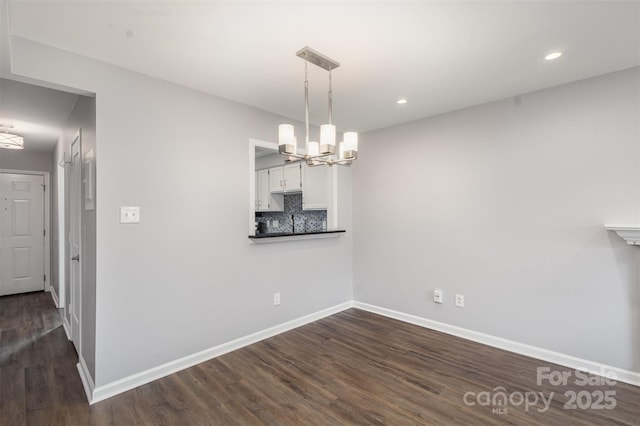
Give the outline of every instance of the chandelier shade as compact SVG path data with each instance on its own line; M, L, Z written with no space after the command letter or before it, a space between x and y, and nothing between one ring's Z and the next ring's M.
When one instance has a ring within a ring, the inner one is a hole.
M295 155L296 153L297 139L294 135L294 126L289 124L280 124L279 127L279 138L278 136L280 151L281 153L289 155Z
M322 154L332 154L335 148L336 132L336 127L331 124L322 124L320 130L320 146Z
M341 152L343 153L344 159L352 160L357 158L358 146L358 134L355 132L344 132L344 139L342 143Z

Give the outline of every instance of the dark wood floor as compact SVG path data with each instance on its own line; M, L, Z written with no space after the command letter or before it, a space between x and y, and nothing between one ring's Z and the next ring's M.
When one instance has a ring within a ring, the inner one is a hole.
M611 386L577 386L573 376L567 386L552 386L546 382L540 387L536 382L536 368L547 366L553 371L572 371L566 368L478 344L361 311L352 309L247 347L164 378L91 406L87 404L76 368L77 357L61 326L61 320L47 292L0 297L0 425L109 425L159 424L174 425L226 425L269 424L273 425L346 424L439 424L545 424L640 424L640 388L619 383ZM606 391L614 391L615 409L580 408L578 404L593 403ZM501 386L511 399L506 405L479 405L500 391ZM519 394L533 401L533 393L552 399L548 411L541 400L526 410ZM573 410L564 408L569 399L564 393L572 391L582 395Z

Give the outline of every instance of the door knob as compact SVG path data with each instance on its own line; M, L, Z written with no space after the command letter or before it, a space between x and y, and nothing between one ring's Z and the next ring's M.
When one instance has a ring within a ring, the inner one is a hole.
M80 260L80 256L79 254L70 258L72 259L70 260L74 261L78 261Z

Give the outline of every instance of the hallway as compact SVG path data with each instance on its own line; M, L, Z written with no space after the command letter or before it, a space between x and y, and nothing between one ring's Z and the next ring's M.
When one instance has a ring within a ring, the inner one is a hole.
M0 297L0 423L4 425L37 424L72 424L88 407L76 366L77 356L71 342L67 340L59 311L55 308L50 294L42 291L31 293Z

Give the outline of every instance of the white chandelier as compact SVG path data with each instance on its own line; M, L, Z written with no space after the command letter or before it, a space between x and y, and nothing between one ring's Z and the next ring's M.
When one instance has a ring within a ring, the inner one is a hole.
M6 128L11 128L14 126L10 125L0 124L0 128L3 128L0 131L0 148L11 149L24 149L24 141L23 137L9 133L7 132Z
M305 79L304 83L305 95L305 140L306 154L297 154L297 139L294 134L294 126L289 124L279 124L279 153L285 156L287 162L304 160L309 166L322 165L349 165L357 158L358 148L358 134L354 132L345 132L343 141L339 143L338 152L335 152L336 138L336 128L332 121L332 70L338 67L339 63L319 53L308 47L304 47L295 54L305 60ZM320 125L320 141L310 141L309 133L308 76L307 65L308 61L328 71L329 75L328 108L328 124Z

